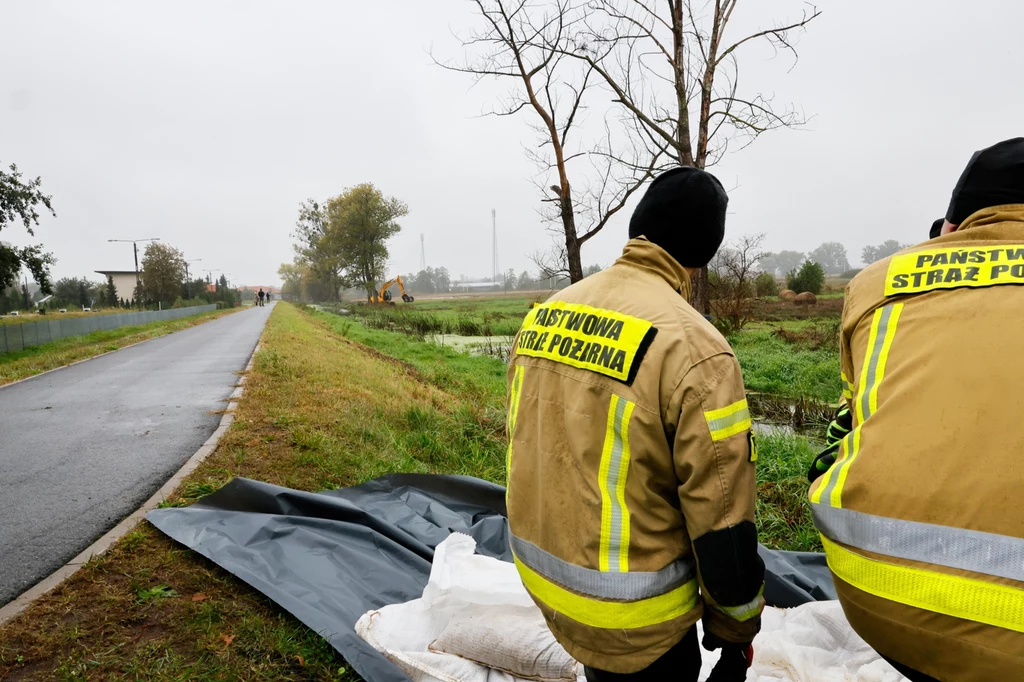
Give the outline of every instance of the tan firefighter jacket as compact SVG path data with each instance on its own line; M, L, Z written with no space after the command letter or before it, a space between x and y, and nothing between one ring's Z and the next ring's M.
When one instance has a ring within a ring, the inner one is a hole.
M529 312L513 347L508 396L509 461L508 515L516 564L524 583L559 642L580 662L599 669L626 674L645 668L680 640L703 613L708 630L730 642L749 642L759 629L764 566L758 556L754 524L755 476L749 416L739 367L725 339L687 303L690 284L686 271L661 248L641 238L630 241L616 264L562 291Z
M842 366L846 397L854 418L854 429L844 440L836 462L812 487L809 496L844 610L853 627L877 652L943 681L1024 680L1024 310L1024 204L981 210L965 220L959 231L920 244L868 267L849 284L842 323Z

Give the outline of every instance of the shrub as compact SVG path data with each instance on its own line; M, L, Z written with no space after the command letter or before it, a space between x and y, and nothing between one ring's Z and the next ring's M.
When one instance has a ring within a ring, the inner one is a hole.
M779 288L774 276L770 273L766 272L761 272L754 281L757 297L777 296L779 293Z
M825 274L822 266L810 260L804 262L799 271L794 270L789 273L786 280L787 288L797 293L809 292L817 295L821 293L824 284Z

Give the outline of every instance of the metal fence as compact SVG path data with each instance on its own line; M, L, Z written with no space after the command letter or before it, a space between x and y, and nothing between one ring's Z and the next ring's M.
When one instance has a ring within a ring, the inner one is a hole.
M0 353L16 351L29 347L44 344L66 337L82 335L98 331L145 324L151 322L173 320L215 310L217 305L210 305L155 311L130 312L49 320L16 324L0 325Z

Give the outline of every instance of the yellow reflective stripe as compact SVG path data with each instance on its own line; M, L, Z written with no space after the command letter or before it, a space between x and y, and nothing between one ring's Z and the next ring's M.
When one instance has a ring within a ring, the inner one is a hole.
M840 448L840 455L836 461L811 489L810 500L815 503L821 503L823 499L832 506L841 507L841 494L851 465L859 453L862 426L877 407L878 388L884 375L888 356L896 331L903 304L893 304L876 310L873 317L864 359L860 371L858 393L853 405L857 425L850 434L843 439Z
M715 608L738 622L744 622L753 618L760 614L764 589L763 583L756 597L746 604L730 607L715 605Z
M619 572L629 572L629 566L628 562L631 530L629 511L625 497L627 476L631 455L628 434L629 424L635 404L627 401L620 427L621 436L622 452L616 484L616 495L618 502L618 506L622 513L620 529L619 562Z
M599 570L607 572L627 572L630 531L629 511L626 502L625 493L630 457L628 437L628 426L635 404L613 394L610 401L603 450L598 474L602 505L599 557Z
M508 442L506 458L506 496L510 481L514 432L518 413L524 370L524 366L516 366L514 373L513 378L509 401L509 410L507 422L508 426Z
M868 390L867 384L870 365L877 341L878 329L883 313L884 308L875 309L870 329L869 338L865 351L865 357L861 369L859 380L858 399L855 403L855 414L858 425L863 423L865 416L865 405L864 397Z
M860 449L861 431L865 422L877 409L877 399L879 387L884 377L888 357L896 332L898 323L903 307L901 303L892 305L886 317L884 309L877 311L873 324L875 341L874 345L880 343L881 347L875 361L874 374L871 378L871 384L867 389L867 394L861 393L856 401L861 415L857 428L853 432L852 452L841 462L837 462L838 471L836 485L830 496L830 505L842 508L842 492L851 466L859 454ZM877 337L883 318L885 325L883 338L879 340ZM866 365L862 373L867 381L868 370Z
M898 323L904 304L900 303L892 305L892 311L887 322L886 331L877 366L876 375L868 397L868 415L872 414L877 411L877 398L880 385L884 378L888 357L896 332Z
M1024 590L975 579L944 574L920 568L904 566L867 558L830 541L822 536L829 566L836 576L856 588L880 598L937 613L1024 633Z
M810 500L816 504L820 503L824 492L829 488L831 479L837 468L837 463L844 460L853 434L851 434L840 440L839 455L837 459L816 482L812 483L810 493Z
M627 602L604 601L588 598L570 591L543 577L514 557L517 568L525 587L541 602L558 613L587 626L605 629L633 629L661 624L678 618L695 608L699 602L697 580L691 580L665 594L637 601Z
M713 441L719 441L750 429L751 421L746 398L722 408L703 412L709 427Z
M853 394L852 385L848 378L845 374L845 372L841 372L842 390L842 394L843 398L849 400L853 398Z

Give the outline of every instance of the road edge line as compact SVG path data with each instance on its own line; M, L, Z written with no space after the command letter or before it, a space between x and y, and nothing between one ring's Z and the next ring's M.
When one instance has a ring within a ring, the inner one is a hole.
M0 390L41 377L48 374L69 368L78 364L86 362L139 345L186 330L182 329L169 332L156 337L146 339L112 350L106 351L97 355L86 358L40 372L40 373L0 385ZM189 319L187 318L178 318L181 319Z
M94 556L100 556L135 527L150 511L154 509L179 487L185 477L189 475L211 454L215 451L220 440L234 422L238 401L244 392L244 386L254 364L255 357L262 344L258 341L236 386L228 398L229 402L216 429L201 447L140 507L64 565L7 604L0 608L0 626L4 625L26 610L31 604L54 589L77 572Z

